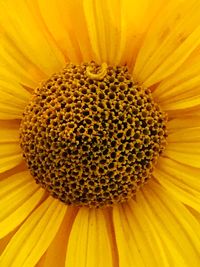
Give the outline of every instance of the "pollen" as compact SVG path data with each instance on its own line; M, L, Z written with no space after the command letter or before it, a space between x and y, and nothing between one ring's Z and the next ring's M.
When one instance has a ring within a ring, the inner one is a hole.
M24 158L29 169L36 182L53 196L68 205L95 207L111 206L116 203L124 202L133 197L142 186L151 178L154 167L166 144L167 131L166 127L167 119L166 115L154 101L150 90L143 88L134 82L126 66L110 66L104 63L100 65L93 62L76 65L71 63L67 64L63 70L53 75L36 89L24 112L20 128L20 142Z

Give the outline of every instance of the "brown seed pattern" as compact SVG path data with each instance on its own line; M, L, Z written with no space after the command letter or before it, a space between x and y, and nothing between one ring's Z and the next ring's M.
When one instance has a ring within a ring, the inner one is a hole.
M166 116L152 98L150 91L135 84L130 74L125 66L109 66L101 70L101 66L93 62L78 65L69 64L60 72L53 75L36 90L30 102L25 109L20 129L20 140L24 158L32 175L36 181L54 197L69 205L75 205L95 207L107 206L125 201L135 195L139 188L151 177L154 164L165 147L167 134L166 127Z

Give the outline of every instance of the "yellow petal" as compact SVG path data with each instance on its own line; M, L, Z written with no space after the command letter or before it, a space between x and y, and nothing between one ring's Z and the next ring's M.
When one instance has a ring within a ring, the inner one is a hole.
M200 192L200 182L198 178L199 177L200 169L198 168L193 168L190 166L184 165L180 163L177 162L177 161L162 157L161 157L157 166L156 170L157 172L157 169L162 171L173 176L175 183L175 180L181 184L182 182L182 186L180 187L188 186L193 190L197 192Z
M12 96L17 98L16 101L17 102L17 100L20 101L19 104L21 104L28 101L29 100L31 95L30 94L25 88L16 82L12 80L5 77L1 77L0 84L1 93L10 94L11 98ZM19 103L17 103L13 102L13 105L17 104Z
M1 255L7 245L14 234L16 230L17 232L17 228L12 232L8 234L8 235L1 239L0 240L0 255Z
M200 82L200 58L199 53L191 56L176 72L171 75L158 85L153 94L155 98L155 100L159 102L165 110L166 109L175 110L181 108L188 108L193 107L193 104L198 105L200 101L200 96L199 98L200 92L199 88Z
M18 83L8 79L9 78L1 78L0 83L0 96L1 94L0 103L0 119L20 119L22 116L23 111L26 105L30 98L30 93L26 90L20 85Z
M196 219L200 224L200 213L190 207L188 207L188 209Z
M181 116L181 118L177 117L172 119L168 122L168 129L170 133L175 133L180 130L188 130L188 128L193 128L200 127L200 114L194 114L192 111L191 114L188 116Z
M200 257L199 251L200 243L200 225L198 222L188 210L185 206L178 201L170 194L157 184L155 182L151 181L148 186L144 187L143 194L138 194L137 203L142 208L144 213L146 214L153 225L156 231L166 248L166 251L168 255L167 259L171 266L185 267L192 266L199 267Z
M107 45L106 45L108 61L112 64L128 65L131 70L133 67L135 58L140 46L141 40L146 30L148 24L151 20L155 10L154 0L150 4L149 0L133 1L126 0L119 2L114 0L110 1L108 0L106 10L107 18L104 18L105 24L105 33L107 32L106 38L107 40ZM105 6L102 1L102 10ZM95 19L98 20L98 15Z
M192 96L187 96L187 94L184 96L181 96L176 98L172 98L169 102L161 103L160 104L163 110L166 111L171 111L182 110L190 108L194 108L195 107L199 108L200 104L199 92L199 88L194 89L196 90L192 90L193 94ZM182 97L182 99L180 98Z
M141 267L145 266L142 258L138 250L138 248L134 238L131 232L129 224L127 220L128 219L123 216L123 212L122 208L118 207L114 207L113 212L114 216L113 221L114 219L115 233L119 256L119 265L122 266L141 266Z
M0 173L10 169L16 166L22 161L22 157L21 150L18 143L0 143Z
M199 25L200 21L199 14L200 2L197 0L192 0L190 1L184 0L182 1L168 1L159 13L150 27L143 46L140 51L137 59L134 71L135 75L140 83L142 83L147 87L159 82L173 73L182 65L191 54L200 44L200 27Z
M14 175L0 182L0 200L1 198L0 207L1 211L0 216L0 238L5 236L19 225L32 211L36 205L37 205L44 194L44 190L39 188L36 184L34 180L30 175L29 172L21 172Z
M69 238L67 251L66 262L66 267L93 267L91 266L100 267L104 266L109 267L113 267L112 260L112 253L105 220L103 213L101 209L93 209L81 208L77 216L73 225L71 233Z
M162 186L179 200L185 204L200 212L200 182L198 178L200 175L200 169L189 167L166 158L161 158L154 172L154 176Z
M18 83L22 84L31 88L35 88L44 75L43 75L39 73L34 68L33 64L26 59L23 54L23 52L19 52L12 42L11 42L9 38L4 35L2 38L1 29L0 27L0 38L1 42L0 49L0 73L1 77L5 77L10 80L15 81ZM15 57L12 56L15 55Z
M89 37L91 41L92 48L95 54L95 59L100 62L107 62L113 65L119 64L128 65L132 70L137 51L138 52L141 40L152 18L162 1L148 1L150 0L132 1L127 0L121 1L110 0L102 1L85 0L84 5L85 15L87 23L87 27L89 32Z
M4 237L6 235L15 229L23 220L27 218L27 217L33 210L39 202L43 196L45 191L41 189L41 188L34 192L30 190L30 183L29 186L27 185L22 192L16 192L19 194L13 197L12 195L12 200L15 201L14 205L16 206L12 205L11 199L8 201L4 202L0 205L6 210L7 214L9 212L11 213L4 218L1 218L0 225L1 226L0 231L0 238ZM5 208L7 208L6 204L10 205L10 209L9 211ZM29 195L25 195L26 191L28 190ZM20 194L21 193L24 195L20 196ZM4 214L3 212L2 217ZM24 203L21 202L24 201Z
M19 122L17 121L8 121L4 120L6 121L0 121L0 173L1 173L12 168L16 166L22 161L22 157L21 150L19 144L19 131L18 133Z
M26 165L24 161L22 161L21 164L18 165L14 167L13 168L6 171L2 173L0 173L0 181L5 179L19 172L23 172L23 171L27 170L27 169Z
M0 143L15 142L19 142L19 123L18 121L8 120L3 120L5 121L0 121Z
M9 106L8 101L9 99L14 102L15 98L13 99L14 98L7 95L3 94L2 93L2 97L5 98L7 103L5 104L0 103L0 119L20 119L22 116L23 108Z
M168 141L170 144L173 143L180 143L178 142L186 143L197 142L196 144L198 145L200 142L200 125L199 127L189 128L177 130L172 133L170 133L168 137Z
M105 62L110 63L108 53L111 51L110 48L112 44L112 52L114 55L116 48L115 40L120 34L119 29L115 28L116 25L112 23L111 18L109 6L108 7L107 1L101 2L103 1L99 1L85 0L84 3L84 10L87 23L87 28L89 33L89 37L91 42L92 48L95 54L95 57L96 61L101 62ZM113 36L113 32L115 32L115 39L112 41L111 37ZM110 30L110 35L108 34L109 32ZM112 9L115 11L115 8Z
M169 266L163 247L162 243L159 236L156 232L152 224L150 219L146 216L143 210L139 207L135 201L131 201L123 205L115 206L113 209L113 217L117 244L119 256L119 266L133 266L137 267L148 266Z
M151 1L147 0L142 0L138 2L126 0L121 2L112 0L102 2L89 0L83 1L67 1L61 0L55 1L39 0L39 6L43 17L49 30L55 39L68 60L78 62L82 61L87 61L92 59L100 62L105 61L114 64L127 64L132 67L136 52L138 50L142 35L145 31L154 14L159 7L162 1L155 0ZM48 10L46 7L48 4Z
M55 236L61 224L65 214L66 208L65 206L53 198L49 197L44 203L40 205L24 223L11 240L2 255L0 261L1 266L11 266L30 267L34 267L35 265L46 250Z
M179 142L175 143L171 143L167 144L166 150L165 150L163 155L167 157L177 161L184 164L195 167L199 168L200 166L200 162L199 158L200 152L200 147L199 142L188 142L190 143L182 142Z
M4 198L9 197L7 198L11 197L7 195L8 193L15 194L15 192L19 187L23 186L32 181L32 179L30 175L28 175L28 172L19 172L21 173L14 174L11 176L7 178L0 181L1 185L1 189L0 187L1 192L0 193L1 199ZM23 173L24 175L21 174Z
M38 3L40 10L42 16L50 32L56 41L61 50L65 56L67 60L74 62L89 61L93 59L93 52L91 48L85 19L82 0L73 1L55 0L50 1L46 0L39 0Z
M195 106L192 108L187 109L167 110L168 117L170 122L173 119L184 119L186 120L184 124L182 121L182 125L187 124L190 119L192 118L197 119L199 116L200 118L199 110L199 106ZM192 123L192 120L191 121Z
M128 14L127 9L130 8L130 2L126 1L121 2L112 0L110 1L99 1L86 0L84 3L84 10L87 23L87 27L89 32L89 37L91 42L92 48L95 54L95 59L99 62L105 62L116 65L122 60L122 53L124 52L126 43L127 27L126 22L128 22L124 20L125 16L125 13ZM130 21L130 15L125 17ZM145 1L140 2L146 2Z
M120 2L121 6L119 6L119 2L113 0L120 15L118 15L112 11L113 15L113 21L119 21L120 23L118 27L120 33L119 36L115 36L116 41L117 43L121 42L121 50L118 43L116 47L117 49L115 59L113 56L113 62L117 62L117 64L124 65L128 65L129 69L132 70L139 50L140 50L141 45L147 30L152 20L152 18L156 16L158 11L166 2L162 0L147 0L135 1L125 0ZM120 59L118 63L118 58ZM108 1L109 3L112 1Z
M22 0L13 1L9 0L5 2L1 2L0 7L0 19L2 30L1 36L4 38L4 36L8 36L10 41L10 45L16 47L19 51L33 66L33 68L46 75L50 75L64 66L64 57L56 46L53 39L46 29L39 12L36 11L32 6L31 1L20 1Z
M1 150L0 148L0 159L2 159L6 156L10 155L14 155L20 153L21 151L19 145L20 144L12 143L1 143L0 146Z
M37 267L61 267L65 266L65 261L68 242L69 235L75 218L77 213L77 208L70 206L67 209L66 213L60 228L54 239L50 245L46 252L42 257L37 265Z

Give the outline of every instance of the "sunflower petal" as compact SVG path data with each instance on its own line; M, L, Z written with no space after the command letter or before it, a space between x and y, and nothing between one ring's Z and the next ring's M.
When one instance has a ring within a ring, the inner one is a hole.
M178 199L185 204L200 212L200 182L198 178L200 175L200 169L198 169L186 166L166 158L159 159L159 163L154 173L154 175L160 184L162 184L166 189L168 191Z
M37 14L32 7L31 2L18 0L14 2L10 0L0 3L0 19L2 30L1 36L3 38L8 36L10 43L6 43L11 46L11 51L13 45L15 50L16 49L28 60L29 64L31 63L36 72L42 73L44 75L49 75L63 67L64 63L64 57L56 46L52 38L47 31L38 11Z
M200 168L200 159L199 161L200 149L199 142L192 142L193 141L186 143L187 142L183 142L169 143L166 148L166 149L163 154L163 156L170 158L184 164L194 167Z
M27 103L30 98L30 93L26 90L20 85L16 82L9 80L3 77L0 81L0 96L1 94L0 103L0 119L20 119L22 116L23 111Z
M114 65L118 64L127 65L132 69L137 52L138 52L140 43L149 23L162 1L154 0L150 2L149 0L133 1L126 0L122 1L109 0L103 1L99 1L85 0L84 5L85 15L87 23L87 28L89 32L89 37L91 41L92 48L94 51L97 61L102 62L107 62Z
M186 142L197 142L197 144L200 143L200 126L199 128L195 127L197 128L186 129L178 131L173 133L168 136L168 141L169 143Z
M40 189L39 188L34 181L30 176L28 172L20 172L20 173L13 175L6 179L0 182L0 197L1 201L0 206L1 213L0 216L0 238L4 237L15 228L23 221L39 202L44 194L44 190Z
M4 120L0 121L0 144L3 143L9 143L13 142L15 143L19 141L19 123L16 119L16 121L12 120Z
M113 217L117 244L119 256L119 266L133 266L137 267L148 266L170 266L167 262L162 243L154 228L149 219L145 214L143 210L139 207L135 201L131 201L126 204L113 207Z
M160 170L172 176L173 176L174 181L177 180L177 182L180 182L180 187L189 186L191 187L191 189L195 191L200 193L200 182L198 178L200 173L200 169L199 168L195 168L185 165L181 164L174 160L162 157L163 158L160 158L156 169ZM182 186L181 185L182 182Z
M0 73L1 77L6 77L8 80L17 82L18 84L22 84L30 88L34 88L38 85L38 81L40 81L44 78L44 74L37 69L31 61L24 55L23 51L18 48L12 39L7 32L3 29L2 25L1 24L0 31L0 38L1 42L0 51ZM8 0L7 3L8 5Z
M32 181L31 176L27 174L29 173L27 172L22 172L12 175L9 177L0 181L1 186L0 189L0 197L1 199L5 198L4 201L7 197L10 198L10 195L7 194L15 194L17 189L18 188L22 187Z
M119 36L115 36L117 42L121 41L119 38L120 36L122 45L120 50L118 43L117 46L116 57L111 60L121 65L128 65L130 70L132 70L139 50L140 50L141 45L147 30L152 20L157 14L158 10L166 3L162 0L151 0L131 1L127 0L121 1L121 5L119 8L119 3L114 0L114 2L119 13L119 15L113 11L114 8L112 6L113 19L116 25L117 18L120 23L118 27L120 34ZM118 63L118 58L120 59ZM112 1L108 1L109 3ZM114 27L117 28L117 26Z
M82 267L91 266L102 267L100 266L112 267L112 255L110 243L108 236L105 220L103 213L101 209L98 210L92 209L81 208L77 216L73 225L71 233L69 238L67 251L66 262L66 267Z
M49 30L56 41L67 60L74 62L87 61L94 59L92 56L93 54L90 44L86 22L83 7L83 1L81 0L74 1L54 0L50 1L46 0L40 0L38 1L41 14ZM48 5L48 9L46 8ZM76 14L76 16L73 15Z
M200 105L199 90L199 88L196 88L193 90L190 91L193 92L192 96L188 96L187 93L185 96L181 96L176 98L175 97L170 100L169 102L161 103L160 104L163 110L168 111L184 110L185 109L197 107L197 109ZM189 84L188 86L190 86Z
M97 62L107 62L111 64L118 64L121 59L122 59L122 55L125 49L126 41L126 34L127 28L126 21L121 17L127 15L127 6L130 10L130 2L125 1L121 3L114 1L97 1L86 0L84 3L84 10L87 23L87 27L89 32L89 37L91 41L92 48L95 54ZM140 1L143 2L147 2L144 0ZM130 13L129 16L130 19Z
M30 88L35 88L37 85L37 81L39 81L42 79L43 75L39 74L38 73L34 68L33 64L26 59L23 54L23 52L19 52L17 49L9 39L9 38L5 36L5 33L2 38L1 35L1 27L0 30L0 36L1 40L0 53L0 75L1 77L5 77L11 81L11 80L29 87ZM15 55L15 57L12 56Z
M118 37L120 34L120 32L116 25L113 25L109 7L107 1L101 2L103 1L95 1L87 0L85 1L84 2L84 7L85 15L87 22L87 26L92 46L93 49L95 53L96 59L99 62L108 62L110 63L109 59L109 55L111 44L112 43L112 52L114 55L116 48L115 42L116 40L116 36ZM113 41L114 42L111 42L111 35L112 37L115 30L115 37ZM106 13L106 16L102 15ZM110 31L110 35L108 34ZM120 43L119 46L120 48Z
M190 1L184 0L182 1L169 1L163 6L162 10L155 19L150 27L143 45L137 58L134 72L139 81L148 87L153 85L161 81L176 71L187 59L191 54L200 44L200 29L199 22L200 24L199 12L200 4L198 0L192 0Z
M190 207L188 207L189 210L199 223L200 223L200 213L199 212L195 210Z
M13 231L11 232L3 238L1 239L0 240L0 257L11 239L18 229L20 227L18 227Z
M172 133L176 133L178 131L186 130L186 131L191 128L199 128L200 126L200 115L195 114L192 112L193 113L188 116L183 116L180 118L178 117L174 118L168 122L168 132L169 130L170 134Z
M65 266L65 261L68 242L70 232L75 218L77 214L77 208L70 206L67 209L66 213L60 228L54 239L47 250L45 254L43 255L38 264L37 267L61 267Z
M33 190L29 192L29 197L27 193L26 197L25 194L24 190L30 190L30 183L29 186L27 185L22 192L23 195L19 197L20 192L16 197L13 197L13 198L15 202L16 200L15 207L12 206L12 202L10 201L6 201L8 202L10 206L10 211L12 208L11 214L1 220L0 223L1 228L0 229L0 238L4 237L6 235L12 231L29 215L39 202L43 196L44 194L44 190L40 189L36 190L38 191L33 192ZM7 212L5 202L0 205L2 206ZM23 199L24 203L20 203L16 201L20 201L22 201ZM16 208L15 210L13 209Z
M138 194L138 204L143 210L156 229L157 233L160 237L166 247L166 251L168 256L167 258L171 266L195 266L195 267L199 266L200 258L199 250L200 244L200 234L199 229L200 225L186 207L178 201L170 194L166 191L159 185L152 181L150 185L145 187L142 194Z
M2 266L9 266L34 267L51 242L55 236L61 224L65 214L66 209L63 205L53 198L49 197L44 203L40 205L24 223L22 226L13 237L6 248L1 257L0 262Z
M200 175L200 169L199 169L184 165L170 159L165 158L161 158L154 173L154 175L159 182L161 184L172 194L178 199L184 203L200 212L200 182L198 178Z
M0 143L0 173L10 169L16 166L22 161L22 157L21 150L18 143Z
M1 173L12 168L16 166L22 161L22 157L21 150L19 144L19 130L18 132L19 122L17 121L12 120L14 121L3 120L5 121L0 121L0 173Z
M156 89L153 94L155 99L161 104L163 109L168 110L174 110L186 108L190 108L196 105L200 105L200 98L199 96L200 92L199 88L200 80L200 58L199 53L192 56L174 73L158 85Z

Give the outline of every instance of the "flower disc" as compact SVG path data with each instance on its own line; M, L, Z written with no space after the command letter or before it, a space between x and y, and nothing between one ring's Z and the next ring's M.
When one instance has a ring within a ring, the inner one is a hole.
M54 197L69 205L77 205L95 207L107 206L117 202L123 202L132 197L141 186L151 177L154 165L158 157L164 149L166 141L166 116L152 98L150 91L135 84L126 67L101 65L92 62L78 65L69 64L60 72L53 75L36 90L24 113L20 130L20 139L24 157L31 172L36 181Z

